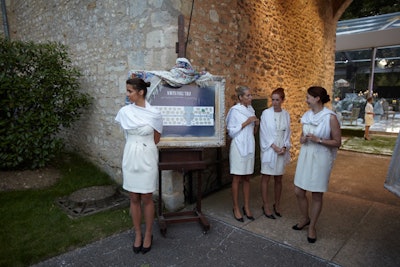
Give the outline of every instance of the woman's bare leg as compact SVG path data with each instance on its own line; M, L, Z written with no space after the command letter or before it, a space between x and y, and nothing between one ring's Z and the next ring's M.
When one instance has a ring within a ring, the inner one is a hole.
M239 202L238 204L239 198L239 191L240 181L242 180L241 176L237 175L233 175L232 186L232 193L233 209L235 218L242 218L242 215L240 211Z
M155 209L154 208L154 204L153 200L152 193L147 193L149 194L143 194L142 197L143 205L144 209L145 229L145 233L143 243L143 247L150 247L151 245L152 240L151 239L152 235L152 231L154 220L154 213Z
M134 246L139 248L142 244L141 223L141 194L131 192L129 193L130 199L130 210L133 224L135 233L135 237Z
M282 175L277 175L279 176L274 176L274 191L275 197L274 195L275 204L275 208L278 213L280 213L280 202L282 191Z
M310 215L310 224L308 232L308 237L312 238L316 238L316 224L322 209L323 201L323 193L319 192L312 192L312 197Z
M252 217L252 214L250 210L250 177L249 175L247 175L242 178L243 183L243 192L244 204L244 208L248 217Z
M295 194L297 199L298 205L301 215L301 220L298 224L298 227L301 228L306 224L308 223L310 219L308 213L308 200L306 195L306 191L296 186L295 187Z
M268 175L262 174L261 181L261 191L263 204L264 212L265 214L270 215L272 214L270 207L268 195L269 181L271 177L272 176Z

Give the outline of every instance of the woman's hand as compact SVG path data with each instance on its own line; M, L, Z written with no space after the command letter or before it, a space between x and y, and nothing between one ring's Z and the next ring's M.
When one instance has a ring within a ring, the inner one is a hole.
M313 142L318 143L320 139L320 138L316 136L313 134L308 134L304 137L306 137L306 142L310 141Z
M282 147L282 148L278 146L277 146L274 144L272 144L271 147L273 148L274 152L278 154L279 155L281 155L285 153L286 151L286 147Z
M257 126L259 125L259 120L256 116L252 116L248 118L242 125L242 129L244 128L248 125L254 122L256 127Z

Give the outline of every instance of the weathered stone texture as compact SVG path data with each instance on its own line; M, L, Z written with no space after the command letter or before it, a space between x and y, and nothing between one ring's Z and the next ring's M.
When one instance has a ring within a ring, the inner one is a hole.
M81 70L84 75L81 81L82 89L89 93L93 98L93 104L80 121L76 123L74 129L68 129L63 132L68 138L68 145L72 148L82 152L108 172L115 179L121 183L121 161L123 145L123 136L118 125L114 123L114 118L120 107L124 105L125 91L125 83L129 69L165 70L174 65L176 57L175 46L177 39L177 17L181 12L174 7L181 7L180 1L111 1L69 1L65 0L33 1L23 1L17 0L11 2L9 8L12 39L31 40L40 42L53 41L60 42L67 45L74 64Z
M322 2L317 0L307 1L291 1L283 0L267 1L253 0L231 1L221 1L203 0L201 4L197 3L193 13L191 30L188 46L188 56L197 68L206 67L209 71L226 77L226 109L233 105L236 99L234 90L237 85L246 85L253 89L254 98L270 98L271 91L279 86L286 89L286 100L284 106L290 113L292 121L292 139L294 146L292 152L295 157L298 153L299 145L297 141L301 132L300 117L308 109L305 102L306 90L310 85L321 85L331 92L334 69L334 51L336 26L330 1Z

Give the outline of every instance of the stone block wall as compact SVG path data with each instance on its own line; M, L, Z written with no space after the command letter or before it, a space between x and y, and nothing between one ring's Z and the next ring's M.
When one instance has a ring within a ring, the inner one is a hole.
M313 85L320 85L325 87L331 95L334 70L334 61L336 24L340 15L351 1L287 0L275 0L271 1L261 0L221 1L203 0L200 4L196 2L191 20L192 26L188 46L188 57L196 67L205 67L210 71L226 77L226 109L230 108L236 101L234 89L239 85L246 85L253 89L254 98L269 99L272 90L278 87L283 87L286 91L286 100L283 107L290 113L292 122L292 157L296 158L300 148L298 140L301 133L301 126L299 122L301 116L308 108L305 102L307 88ZM191 18L187 17L186 22Z
M178 16L183 8L179 0L162 1L158 0L146 1L115 1L111 0L99 1L90 0L82 1L55 0L43 1L25 1L15 0L10 3L8 9L11 33L11 39L30 40L41 42L51 41L60 42L68 46L73 63L80 69L84 76L81 80L82 89L90 94L93 98L93 104L79 122L71 129L66 129L63 133L67 138L69 147L81 152L102 168L116 180L121 182L122 177L120 168L124 140L122 132L118 125L114 123L114 119L120 107L124 105L126 90L125 83L129 70L133 69L142 70L166 70L174 66L176 58L175 47L177 40L177 30Z

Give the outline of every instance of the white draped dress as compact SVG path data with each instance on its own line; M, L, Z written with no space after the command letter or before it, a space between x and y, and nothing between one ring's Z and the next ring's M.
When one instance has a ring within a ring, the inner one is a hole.
M283 110L280 112L275 112L273 106L271 108L264 110L261 116L260 129L260 140L261 162L261 173L268 175L280 175L284 174L284 168L290 161L290 155L289 151L291 146L290 137L291 132L290 129L290 117L287 111ZM282 155L278 155L271 146L274 144L279 147L286 147L286 152Z
M254 122L248 125L242 129L242 124L250 117L255 115L255 111L251 105L247 107L241 104L237 104L229 110L226 121L228 134L232 139L229 154L230 168L230 173L237 175L246 175L253 174L254 170L255 151Z
M294 184L298 187L311 192L327 192L329 180L335 157L336 159L337 148L332 148L311 141L302 144L299 155L295 173ZM330 134L331 131L330 126L330 115L337 115L326 107L323 110L315 114L310 110L305 113L301 119L301 123L303 124L303 134L311 133L323 139L331 139Z
M158 177L158 149L154 141L154 130L162 133L162 117L158 110L152 107L146 102L146 108L139 107L133 104L123 107L118 113L115 119L120 124L124 131L126 140L124 150L122 163L123 181L123 188L129 192L142 193L151 193L155 191Z

